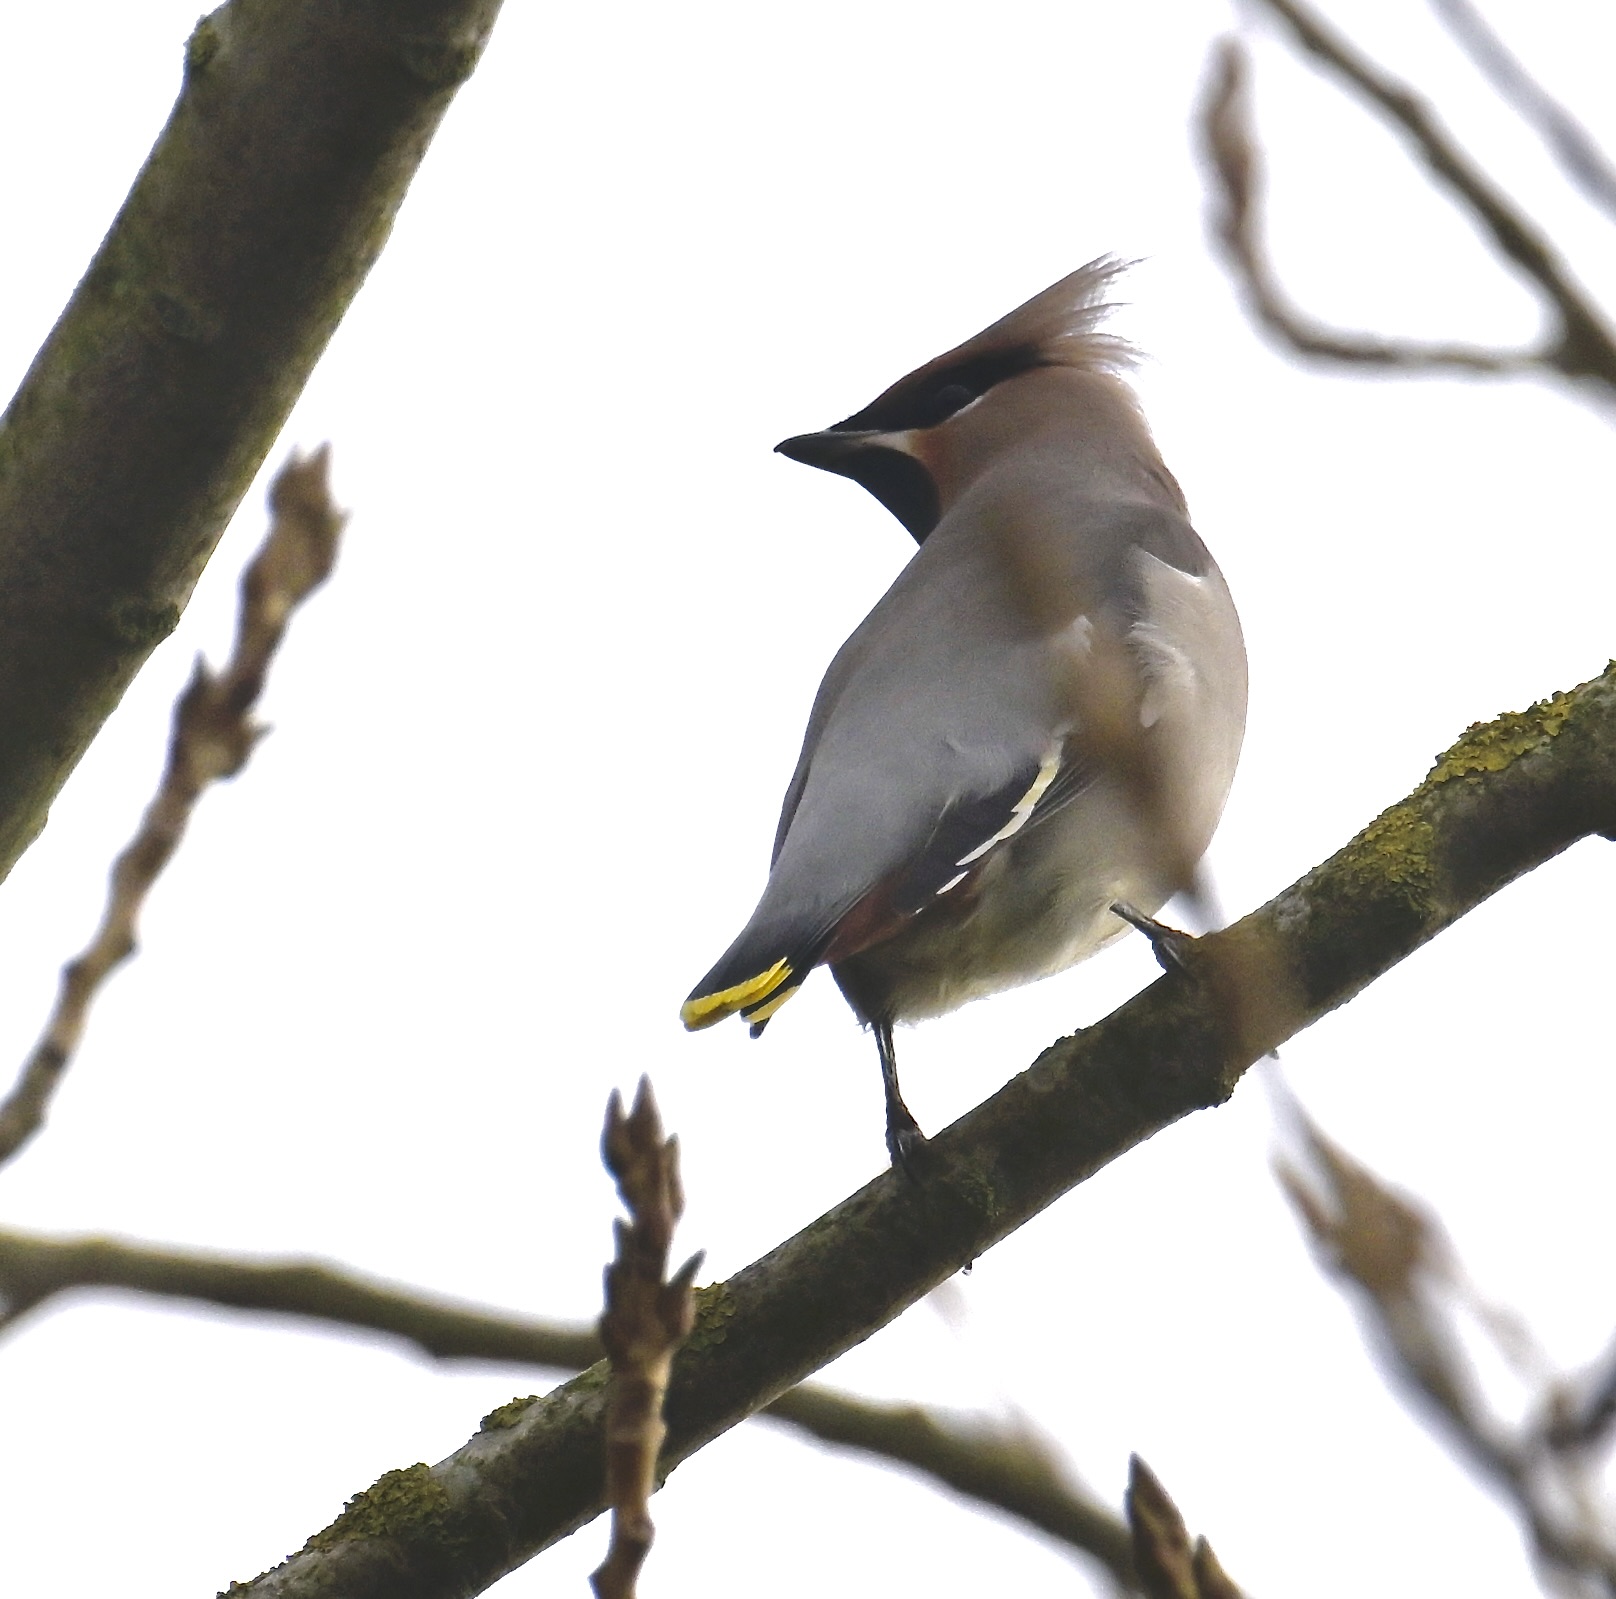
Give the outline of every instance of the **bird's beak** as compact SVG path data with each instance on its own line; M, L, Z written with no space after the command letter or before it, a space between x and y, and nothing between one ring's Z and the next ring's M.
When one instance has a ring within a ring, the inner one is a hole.
M875 429L830 429L791 437L776 445L774 450L790 459L836 473L846 474L850 457L857 455L873 444L887 444L887 436Z
M853 479L878 499L918 541L922 542L940 517L939 493L925 463L913 453L914 433L909 430L888 431L837 426L818 432L791 437L774 447L787 458Z

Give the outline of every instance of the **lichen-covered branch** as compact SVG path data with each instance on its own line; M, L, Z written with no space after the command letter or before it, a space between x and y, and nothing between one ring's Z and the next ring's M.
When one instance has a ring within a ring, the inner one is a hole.
M1548 324L1539 346L1527 351L1497 351L1332 333L1295 310L1279 287L1262 242L1259 169L1244 92L1245 58L1236 42L1225 40L1219 45L1201 118L1202 136L1217 182L1214 232L1256 318L1279 340L1304 357L1371 366L1504 372L1534 369L1594 382L1616 396L1616 338L1594 300L1575 282L1554 246L1464 151L1421 96L1371 62L1299 0L1255 0L1283 25L1298 47L1336 77L1403 135L1435 179L1539 294Z
M271 529L242 578L236 640L226 667L216 675L200 659L174 710L167 760L157 792L143 816L138 832L114 863L103 917L86 949L64 968L53 1012L10 1093L0 1103L0 1163L4 1163L41 1127L50 1101L81 1040L91 1004L110 973L135 951L138 919L150 890L178 847L203 790L239 773L262 733L251 716L293 611L331 572L344 519L330 502L327 449L305 460L294 456L278 475L270 491Z
M664 1472L864 1338L1102 1166L1188 1113L1224 1101L1250 1064L1338 1005L1500 888L1582 838L1616 832L1616 665L1588 684L1466 732L1414 792L1268 905L1191 947L1185 962L1097 1025L1054 1044L995 1095L931 1141L932 1164L921 1183L890 1170L729 1281L698 1292L697 1324L675 1362L665 1407ZM391 1515L346 1516L273 1571L240 1588L258 1599L343 1595L345 1599L419 1599L476 1592L601 1512L604 1501L599 1441L605 1402L599 1375L589 1372L544 1397L496 1412L464 1447L418 1474L406 1504L390 1479Z
M607 1556L590 1578L597 1599L635 1599L638 1576L655 1537L648 1501L658 1485L657 1464L665 1432L662 1409L674 1355L694 1324L693 1280L704 1256L698 1252L670 1279L665 1275L673 1233L684 1207L676 1137L665 1137L648 1076L642 1076L631 1113L625 1113L617 1091L611 1094L603 1139L603 1156L631 1218L615 1222L616 1254L605 1273L605 1304L599 1331L609 1366L605 1423L606 1488L612 1523Z
M495 1361L573 1372L591 1366L604 1355L596 1329L453 1302L397 1284L370 1279L317 1260L258 1261L217 1254L147 1246L103 1237L57 1238L0 1229L0 1331L61 1295L84 1289L111 1289L250 1312L295 1317L394 1338L435 1359ZM759 1414L805 1435L900 1464L978 1503L1000 1511L1104 1566L1120 1587L1130 1585L1131 1557L1128 1531L1114 1512L1069 1477L1052 1450L1030 1432L981 1416L944 1416L913 1405L884 1405L808 1383L783 1395ZM535 1400L514 1400L516 1414Z
M1280 1180L1326 1269L1348 1287L1366 1312L1391 1380L1430 1418L1456 1455L1514 1508L1554 1592L1564 1592L1566 1581L1589 1580L1600 1593L1616 1593L1616 1544L1593 1507L1597 1501L1590 1458L1562 1434L1562 1385L1551 1376L1541 1382L1524 1419L1508 1415L1491 1405L1467 1358L1461 1327L1467 1324L1483 1337L1492 1334L1506 1363L1520 1369L1525 1330L1511 1322L1507 1339L1496 1338L1497 1316L1480 1307L1437 1220L1418 1202L1388 1186L1330 1140L1294 1104L1287 1115L1297 1156L1277 1162ZM1547 1373L1547 1359L1534 1350L1531 1366Z
M87 271L0 423L0 878L42 827L50 801L154 645L173 628L196 579L336 326L383 245L406 189L456 89L477 63L500 0L402 0L389 6L312 0L230 0L199 22L187 49L184 85L169 122Z

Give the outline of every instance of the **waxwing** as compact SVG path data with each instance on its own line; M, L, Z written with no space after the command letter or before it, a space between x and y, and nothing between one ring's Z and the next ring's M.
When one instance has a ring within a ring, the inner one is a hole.
M739 1012L756 1036L817 965L826 965L881 1054L890 1153L905 1165L923 1139L898 1090L891 1028L1066 968L1148 918L1194 878L1231 786L1244 729L1248 675L1240 625L1224 579L1196 532L1121 370L1131 351L1098 329L1119 263L1105 257L1084 266L970 340L914 371L842 423L780 443L781 454L856 480L893 512L920 548L833 660L819 690L780 816L768 882L752 918L682 1007L691 1030Z

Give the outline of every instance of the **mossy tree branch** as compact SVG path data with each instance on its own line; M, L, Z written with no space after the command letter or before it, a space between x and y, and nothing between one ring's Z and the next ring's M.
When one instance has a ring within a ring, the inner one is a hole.
M475 66L499 8L498 0L231 0L200 22L187 47L185 82L171 118L92 263L0 423L0 877L43 826L50 801L152 648L175 624L201 569L384 241L402 197L455 90Z
M467 1304L356 1274L316 1259L256 1260L217 1253L159 1247L106 1237L58 1238L0 1228L0 1332L62 1296L103 1289L320 1322L336 1328L383 1334L435 1359L491 1361L573 1372L594 1364L604 1353L595 1327L539 1319ZM903 1466L967 1499L1000 1512L1101 1565L1118 1591L1135 1591L1129 1531L1120 1516L1074 1479L1055 1449L1024 1423L1007 1423L991 1416L936 1412L914 1404L883 1404L813 1384L802 1384L759 1412L763 1417L827 1444Z
M665 1471L862 1339L1102 1166L1191 1111L1223 1102L1251 1063L1350 997L1498 889L1584 837L1616 832L1616 664L1589 684L1468 732L1416 790L1318 868L1238 924L1193 946L1187 972L1170 973L1095 1027L1055 1043L1004 1089L932 1140L933 1163L922 1183L889 1171L751 1267L700 1294L696 1328L676 1362L666 1404ZM439 1464L390 1473L279 1568L230 1592L260 1598L424 1599L477 1592L602 1510L603 1371L597 1366L544 1398L502 1407L467 1444Z

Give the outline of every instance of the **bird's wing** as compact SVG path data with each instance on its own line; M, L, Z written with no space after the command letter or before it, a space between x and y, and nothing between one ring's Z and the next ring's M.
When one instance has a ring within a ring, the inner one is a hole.
M1006 570L990 551L934 534L832 663L819 692L781 816L769 881L751 921L682 1007L685 1026L698 1029L738 1012L758 1027L777 1010L817 964L842 960L893 935L906 920L961 886L1001 842L1055 814L1107 767L1125 765L1141 733L1139 694L1147 685L1130 630L1138 618L1136 552L1161 545L1165 562L1182 570L1202 549L1183 519L1148 506L1056 506L1048 514L1058 525L1049 543L1059 558L1084 561L1094 570L1033 569L1029 585L1075 597L1078 614L1052 610L1031 627L1025 605L1005 601ZM1073 542L1068 526L1084 526L1089 538ZM1104 606L1081 606L1087 596L1107 596ZM1108 700L1118 728L1104 728Z
M797 989L816 965L847 957L890 936L929 905L959 888L985 863L992 851L1025 827L1036 824L1080 792L1090 776L1069 739L1056 739L1037 757L1023 761L1009 779L988 792L964 793L936 807L929 826L915 831L908 848L894 850L878 861L859 847L860 862L852 874L825 872L824 876L842 876L844 887L833 898L791 894L774 880L749 925L688 999L681 1013L687 1027L702 1028L737 1012L758 1031ZM855 834L849 842L862 847L867 839Z

